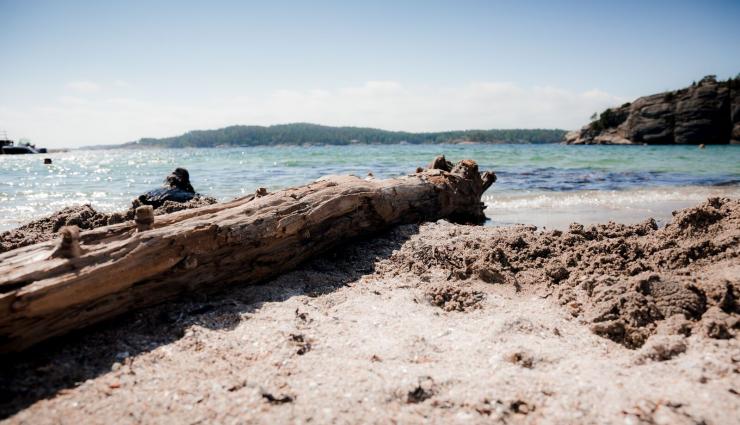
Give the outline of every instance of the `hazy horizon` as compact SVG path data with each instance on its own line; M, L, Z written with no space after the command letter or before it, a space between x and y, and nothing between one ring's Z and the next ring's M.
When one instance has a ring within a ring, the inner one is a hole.
M38 145L53 148L125 143L145 137L159 138L234 125L269 125L302 122L333 126L369 127L395 131L424 132L471 129L544 128L574 129L584 125L592 113L649 94L684 87L710 73L724 79L740 72L740 3L728 1L690 2L621 2L617 4L574 1L558 4L530 1L515 4L485 1L348 4L341 2L276 2L268 4L245 2L175 2L108 4L86 1L56 2L28 2L0 0L0 52L5 62L0 87L0 126L12 139L28 138Z

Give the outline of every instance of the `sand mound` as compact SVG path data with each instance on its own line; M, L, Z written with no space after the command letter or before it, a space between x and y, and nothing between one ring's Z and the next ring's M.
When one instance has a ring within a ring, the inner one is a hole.
M47 217L33 221L15 229L0 233L0 253L41 242L45 242L54 238L61 227L69 225L75 225L84 230L88 230L133 219L135 208L139 205L136 199L131 208L125 212L103 213L97 211L89 204L65 208ZM185 203L179 203L168 201L154 211L155 215L160 215L213 204L217 202L215 198L199 196Z
M714 198L698 206L676 213L673 222L660 230L652 219L636 226L611 223L587 227L575 224L567 231L538 231L533 225L508 228L488 228L457 226L442 222L426 226L421 234L414 237L380 267L384 274L398 275L403 273L420 276L424 280L459 282L477 278L485 282L512 285L517 291L534 292L546 297L553 296L575 316L589 324L593 332L631 348L638 348L660 328L666 333L688 334L700 331L713 338L728 338L733 336L739 325L740 267L738 263L740 234L740 201ZM465 289L451 289L448 284L432 294L435 303L449 310L464 310L465 302L455 301Z

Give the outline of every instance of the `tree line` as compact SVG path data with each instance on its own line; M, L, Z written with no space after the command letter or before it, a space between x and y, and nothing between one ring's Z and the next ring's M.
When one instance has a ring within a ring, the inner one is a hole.
M559 143L566 131L557 129L514 129L472 130L437 132L418 133L391 131L370 128L352 127L334 127L302 123L268 126L232 126L220 129L192 131L178 136L163 138L143 138L137 141L124 144L122 147L159 147L178 148L195 147L202 148L211 147L283 145L340 145L363 144L396 144L400 143L417 144L461 143L466 142L498 144L511 143L515 144L546 143Z

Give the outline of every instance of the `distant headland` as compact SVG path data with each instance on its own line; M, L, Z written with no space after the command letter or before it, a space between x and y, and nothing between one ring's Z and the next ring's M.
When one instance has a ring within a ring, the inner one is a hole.
M567 133L563 141L568 144L723 144L731 143L740 145L740 74L725 81L718 81L714 75L707 76L686 88L642 97L618 107L610 108L598 115L592 116L592 122L577 131Z
M336 127L305 123L293 123L267 126L254 126L238 125L212 130L196 130L178 136L163 138L143 138L139 140L119 145L96 146L92 148L200 148L254 146L299 145L341 145L364 144L451 144L470 143L493 144L536 144L559 143L567 131L558 129L509 129L475 130L417 133L357 127Z

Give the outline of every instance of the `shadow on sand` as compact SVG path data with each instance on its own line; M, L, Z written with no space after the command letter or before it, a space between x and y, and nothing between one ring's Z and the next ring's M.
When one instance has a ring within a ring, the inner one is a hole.
M38 345L20 354L0 356L0 420L9 417L40 400L53 397L61 391L78 386L88 380L111 371L115 364L129 362L138 354L148 352L182 338L189 327L196 325L216 330L232 330L242 321L242 315L257 311L264 303L284 301L295 296L317 296L331 292L375 271L376 263L388 257L414 234L418 233L418 225L399 226L374 238L360 239L340 247L308 262L283 277L260 285L245 285L209 295L192 294L187 298L127 314L98 325Z

